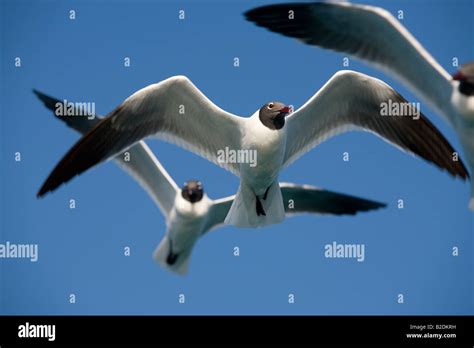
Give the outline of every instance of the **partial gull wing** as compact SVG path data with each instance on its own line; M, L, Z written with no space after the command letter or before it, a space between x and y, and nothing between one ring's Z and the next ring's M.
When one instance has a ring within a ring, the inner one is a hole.
M190 80L183 76L175 76L156 84L151 85L138 91L128 98L75 144L57 165L39 191L37 196L41 196L51 191L99 163L121 152L142 139L152 135L180 146L208 159L218 165L227 169L237 175L239 170L238 165L234 163L222 163L218 161L218 151L228 146L235 149L240 148L240 130L243 119L227 112L219 108L214 104L192 84Z
M114 156L114 160L143 187L160 209L164 216L167 217L174 206L174 200L179 189L175 182L161 164L144 141L140 141L127 150L129 153L129 161L125 160L124 152ZM70 127L83 134L89 131L101 121L101 117L96 115L91 119L81 116L58 116L54 113L57 118L65 123ZM57 103L63 103L60 100L53 98L38 91L34 90L39 99L42 100L46 107L54 112L56 108Z
M288 137L284 165L287 166L303 154L324 141L339 134L353 130L360 130L372 132L402 150L421 157L454 175L464 179L468 178L467 170L461 160L456 161L452 158L455 151L449 143L431 122L388 85L379 80L363 74L351 71L340 71L333 76L318 92L299 109L287 117ZM405 105L400 110L405 109L403 115L395 116L382 116L383 105Z
M330 191L309 185L298 185L291 183L282 183L280 185L282 192L285 207L286 215L309 213L319 214L342 215L354 215L358 213L382 208L386 207L386 204L353 196Z
M225 219L235 198L235 195L226 197L215 200L213 200L213 204L210 206L209 211L207 215L207 219L203 230L203 234L224 224Z
M286 216L289 217L293 215L306 213L315 214L344 215L354 215L360 212L364 212L378 209L386 207L386 204L357 197L338 193L307 185L299 185L292 183L287 183L281 182L280 186L282 193ZM235 195L216 200L210 209L204 233L223 224L226 216L233 202Z

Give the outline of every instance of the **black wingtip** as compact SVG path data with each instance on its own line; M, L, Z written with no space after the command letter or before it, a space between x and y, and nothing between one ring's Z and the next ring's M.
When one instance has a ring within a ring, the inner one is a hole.
M61 101L46 94L38 90L33 88L32 90L35 95L40 99L47 108L54 111L56 107L56 104Z
M442 170L446 170L450 175L456 179L458 178L462 180L462 181L466 181L470 180L470 174L462 159L460 158L456 161L455 161L451 159L454 163L452 168L445 167L439 166ZM456 151L453 148L452 151ZM447 145L451 146L449 143ZM458 153L457 150L456 153Z
M36 197L39 199L45 197L48 193L53 192L58 189L61 185L65 183L66 182L58 181L55 176L50 175L43 184L38 192L37 191Z
M255 22L255 14L263 7L258 7L251 9L244 12L243 15L247 21ZM262 6L265 7L267 6Z
M467 169L462 161L461 160L461 165L463 173L462 172L462 176L460 176L461 180L466 181L470 180L470 175Z
M123 137L123 133L111 126L116 114L123 110L123 106L118 106L108 117L101 120L92 128L88 130L86 134L67 152L55 167L48 177L38 193L40 197L49 192L53 192L62 185L96 165L102 162L138 141L147 136L149 129L143 128L142 132L138 131L134 132L132 138L128 137Z
M42 186L38 192L37 191L36 198L39 199L40 199L44 197L44 195L49 191L44 190L44 189Z
M39 98L48 109L53 110L54 110L56 103L60 101L59 100L49 96L42 92L34 88L32 88L32 92ZM37 199L43 198L48 192L52 191L52 190L47 180L36 194Z
M310 44L313 39L313 24L314 18L312 9L327 5L327 3L315 2L317 3L285 3L269 5L253 8L243 13L246 20L255 24L256 26L264 28L272 32L303 41Z
M48 96L42 92L34 88L33 87L32 91L40 100L44 101Z
M361 206L355 209L353 215L355 215L360 212L368 212L370 211L382 209L387 207L388 205L385 203L374 201L368 200L364 200L366 204L365 206Z
M267 15L272 15L274 10L278 10L280 11L288 8L300 6L303 4L299 3L282 3L280 4L275 4L265 5L253 8L244 12L244 16L248 21L257 22L262 17L269 16Z
M275 7L280 6L286 4L272 4L270 5L266 5L253 8L244 12L243 15L247 21L254 22L256 23L259 22L260 17L263 16L273 13L272 12L271 10Z
M305 10L312 6L319 4L323 4L325 3L306 3L299 2L295 3L284 3L265 5L253 8L244 12L243 14L246 20L260 24L270 22L276 18L285 18L289 15L288 11L293 10Z
M47 182L45 182L35 196L39 199L44 197L47 193L51 191L52 190L48 187Z

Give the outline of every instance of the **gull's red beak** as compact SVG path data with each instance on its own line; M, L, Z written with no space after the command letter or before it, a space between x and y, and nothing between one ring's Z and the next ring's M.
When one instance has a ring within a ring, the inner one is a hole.
M456 73L452 75L453 80L455 80L459 81L465 79L464 75L459 71L457 72Z
M279 110L280 113L289 113L291 112L291 108L288 106L286 106Z

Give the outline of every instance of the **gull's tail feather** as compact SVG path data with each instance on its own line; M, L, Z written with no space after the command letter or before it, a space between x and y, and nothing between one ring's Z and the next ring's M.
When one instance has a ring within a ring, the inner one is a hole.
M173 254L172 251L171 242L168 236L165 236L155 250L153 254L153 258L164 268L172 272L176 273L180 275L184 275L188 273L189 267L190 257L192 248L185 252L181 252L178 254Z
M238 227L261 227L282 222L285 217L285 213L281 191L278 183L276 180L269 188L266 199L259 198L266 215L262 215L258 216L256 211L257 201L254 191L246 184L241 182L240 186L233 203L225 219L225 223L231 225Z

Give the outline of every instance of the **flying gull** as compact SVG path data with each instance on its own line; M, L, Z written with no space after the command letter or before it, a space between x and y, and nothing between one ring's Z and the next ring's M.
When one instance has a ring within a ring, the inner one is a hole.
M154 257L164 268L179 274L187 273L191 253L197 240L207 232L223 224L226 216L234 199L234 195L213 201L205 194L202 183L196 180L190 180L180 189L149 148L144 141L140 141L127 150L128 156L121 153L114 157L115 162L137 181L142 186L157 205L166 219L167 230L161 242L154 252ZM339 215L353 215L360 212L383 208L386 204L334 192L307 185L297 185L289 183L281 183L280 186L285 204L286 216L305 213ZM56 117L69 126L82 134L86 133L99 123L101 117L97 116L92 119L73 115ZM60 100L48 96L35 90L36 95L43 101L46 107L54 111Z

